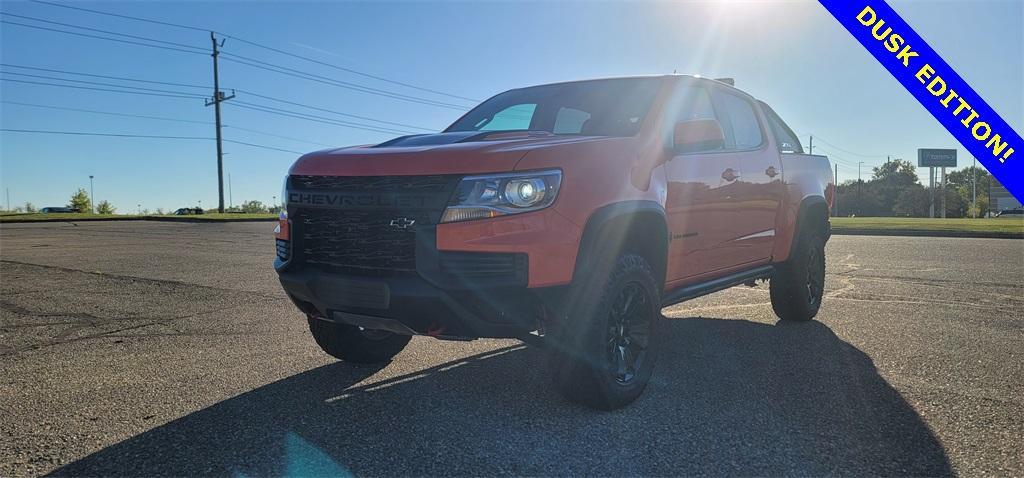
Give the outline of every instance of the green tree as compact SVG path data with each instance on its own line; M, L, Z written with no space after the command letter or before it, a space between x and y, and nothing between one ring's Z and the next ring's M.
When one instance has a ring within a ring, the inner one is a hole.
M989 202L988 193L990 185L994 180L987 170L981 167L970 166L959 170L953 171L947 174L947 188L957 192L968 206L968 211L965 215L970 216L970 209L973 193L972 188L973 182L976 177L977 209L977 216L982 217L989 207Z
M106 199L97 204L97 214L114 214L116 208L110 203Z
M888 215L893 213L895 204L901 192L913 186L918 184L917 170L912 162L898 159L887 161L883 164L873 168L873 175L869 185L873 195L877 198L878 208L870 215ZM865 210L865 215L869 214Z
M256 200L249 201L244 201L241 206L241 210L245 213L263 213L267 212L267 208L260 201Z
M87 192L83 188L79 188L73 195L70 200L68 207L75 208L82 212L87 212L91 211L91 201Z
M26 202L24 206L24 208L25 212L30 213L35 213L37 212L37 208L30 202Z
M928 215L929 195L927 188L919 185L915 185L902 191L897 198L893 208L893 213L898 216L921 217L925 217Z

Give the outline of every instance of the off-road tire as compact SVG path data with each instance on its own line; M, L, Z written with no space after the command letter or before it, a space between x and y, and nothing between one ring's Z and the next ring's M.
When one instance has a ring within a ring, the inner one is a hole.
M310 330L316 342L324 352L338 359L353 363L368 364L386 362L402 351L411 339L411 336L396 334L384 331L365 330L355 326L340 324L312 317L307 317Z
M644 390L654 369L663 318L661 314L660 285L655 278L650 265L642 256L624 253L603 266L588 268L580 281L572 286L564 314L547 337L554 386L569 400L602 410L612 410L633 402ZM632 367L624 366L627 356L635 360Z
M813 319L819 311L824 294L825 262L824 248L825 240L820 233L812 230L800 232L789 260L777 266L770 281L770 296L774 312L783 321L801 322Z

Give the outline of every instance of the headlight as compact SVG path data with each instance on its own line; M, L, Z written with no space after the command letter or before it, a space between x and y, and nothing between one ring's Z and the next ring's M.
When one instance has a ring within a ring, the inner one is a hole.
M461 181L441 220L442 223L494 217L511 214L534 211L545 208L553 203L560 187L561 177L560 169L534 172L475 176L464 177Z

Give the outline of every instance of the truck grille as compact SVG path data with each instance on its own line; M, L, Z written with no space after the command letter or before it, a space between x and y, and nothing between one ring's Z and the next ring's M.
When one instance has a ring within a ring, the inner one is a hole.
M415 271L416 224L426 225L429 221L425 214L372 211L319 210L309 209L301 212L293 224L298 223L302 239L302 255L305 263L343 270L350 273L365 274L388 271ZM400 223L406 224L413 222L412 226L401 228L390 225L394 221L398 224L401 218L406 219Z
M293 253L295 260L315 267L355 275L385 276L416 271L416 239L418 231L434 232L431 226L437 223L461 176L417 176L361 177L291 176L290 193L321 193L345 199L332 201L332 205L289 204L293 230Z

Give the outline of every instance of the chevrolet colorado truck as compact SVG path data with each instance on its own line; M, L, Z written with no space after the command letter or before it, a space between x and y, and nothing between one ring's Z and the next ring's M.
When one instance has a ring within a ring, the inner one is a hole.
M797 136L768 105L733 87L731 80L669 75L566 82L509 90L482 102L440 133L403 136L378 144L320 151L304 155L290 168L282 194L284 210L276 230L276 269L286 293L307 318L314 339L327 354L353 363L386 362L400 352L415 334L443 339L514 338L546 347L554 383L571 400L602 409L621 407L639 397L651 376L666 320L659 311L664 307L734 286L768 279L773 310L782 321L808 321L816 315L822 302L825 271L824 246L830 235L829 212L834 190L828 159L804 153Z

